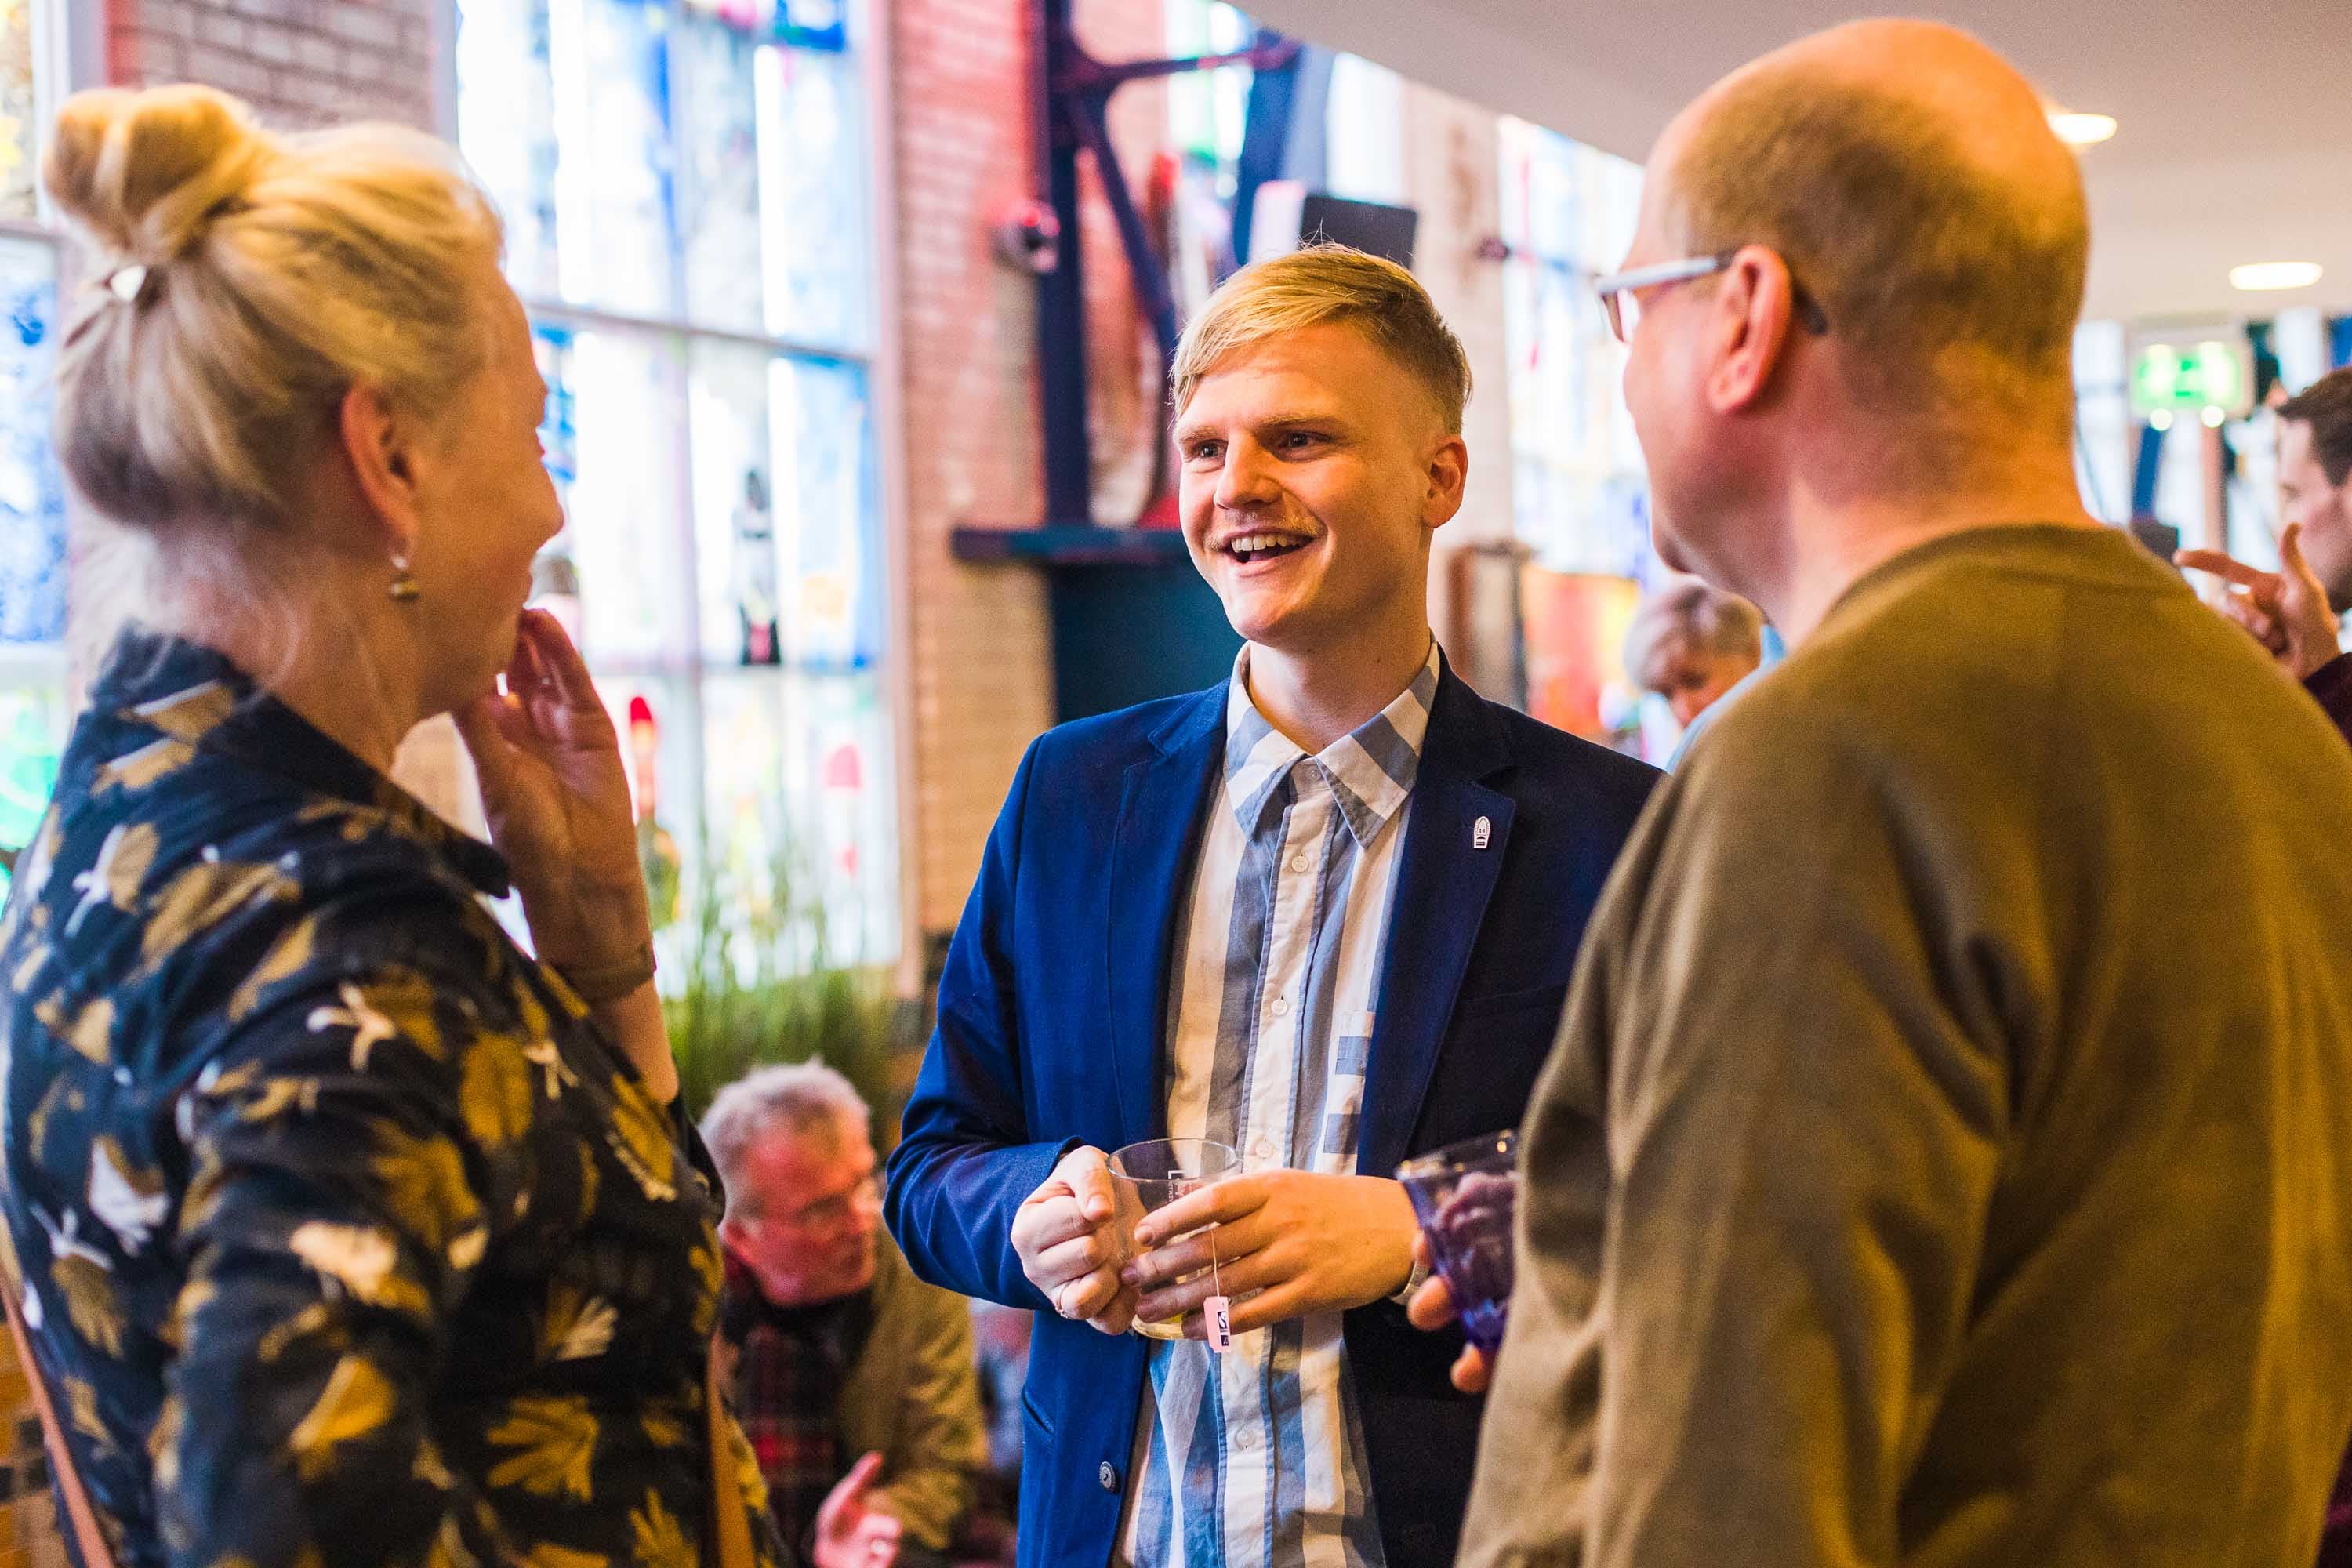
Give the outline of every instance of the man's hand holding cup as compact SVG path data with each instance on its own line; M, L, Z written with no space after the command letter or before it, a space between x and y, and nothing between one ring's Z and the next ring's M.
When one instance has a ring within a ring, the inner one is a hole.
M1062 1318L1086 1322L1106 1334L1125 1334L1132 1321L1139 1293L1121 1280L1119 1269L1128 1253L1113 1226L1118 1205L1105 1152L1093 1147L1081 1147L1064 1156L1050 1177L1025 1199L1015 1215L1010 1237L1025 1275Z
M1413 1245L1416 1262L1430 1274L1408 1302L1408 1318L1412 1326L1424 1331L1435 1331L1456 1321L1456 1310L1450 1288L1442 1275L1433 1271L1433 1261L1426 1237L1416 1235ZM1466 1343L1449 1373L1454 1387L1465 1394L1483 1394L1487 1391L1491 1369L1486 1355L1475 1345Z

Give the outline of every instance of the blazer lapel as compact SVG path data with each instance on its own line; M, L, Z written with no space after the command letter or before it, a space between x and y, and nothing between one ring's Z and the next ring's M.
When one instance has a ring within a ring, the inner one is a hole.
M1443 1037L1507 848L1515 806L1512 798L1481 782L1511 761L1507 743L1480 699L1447 666L1443 671L1411 803L1395 889L1366 1077L1358 1172L1386 1177L1403 1158L1433 1072ZM1487 825L1486 844L1475 847L1477 824Z
M1170 987L1168 968L1179 920L1185 917L1191 858L1199 836L1203 806L1221 773L1226 688L1208 691L1152 738L1160 752L1128 769L1109 867L1109 915L1107 940L1108 1023L1123 1144L1165 1135L1162 1058Z

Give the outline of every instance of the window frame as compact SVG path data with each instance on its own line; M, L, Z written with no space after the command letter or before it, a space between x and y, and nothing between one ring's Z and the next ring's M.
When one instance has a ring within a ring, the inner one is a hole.
M864 229L874 287L858 345L828 344L697 321L685 303L682 275L666 311L643 311L580 303L535 290L517 292L532 324L640 338L674 353L679 364L690 364L697 342L734 346L812 364L855 367L862 375L867 408L873 538L879 553L881 644L873 658L861 665L730 666L704 658L698 560L692 534L691 457L682 464L681 515L688 520L683 657L591 659L592 673L632 683L680 681L698 741L689 777L664 779L665 796L690 788L700 812L708 810L707 681L748 670L778 679L871 680L886 710L891 757L875 777L891 787L898 946L892 968L899 994L913 995L924 979L919 912L919 805L916 782L911 587L907 531L905 450L901 436L903 386L896 200L894 73L887 0L844 0L840 31L860 92ZM438 135L462 151L457 42L461 0L436 6L434 116ZM691 415L682 389L665 389L678 452L691 454ZM822 40L785 38L781 47L822 47Z

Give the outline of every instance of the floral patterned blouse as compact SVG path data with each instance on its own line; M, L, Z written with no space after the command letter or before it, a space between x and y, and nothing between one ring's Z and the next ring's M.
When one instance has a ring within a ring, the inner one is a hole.
M478 897L505 890L504 865L203 647L133 631L118 647L69 744L53 806L24 856L0 931L0 1048L5 1048L5 1256L83 1477L122 1565L530 1564L536 1568L697 1568L712 1520L703 1386L722 1271L707 1161L560 979L514 946ZM779 1554L756 1469L738 1433L735 1470L762 1563Z

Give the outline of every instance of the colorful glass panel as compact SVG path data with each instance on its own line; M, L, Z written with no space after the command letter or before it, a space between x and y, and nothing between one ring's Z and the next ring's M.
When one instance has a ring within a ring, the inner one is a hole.
M51 441L57 300L55 251L46 241L0 237L0 643L55 643L64 636L67 598L67 549L64 491Z
M30 219L37 216L37 184L39 107L35 71L38 44L35 7L41 0L0 0L0 218Z
M1549 571L1639 578L1650 569L1648 497L1641 454L1622 395L1623 354L1590 286L1597 275L1615 268L1630 241L1640 199L1640 167L1523 121L1506 120L1501 126L1501 226L1511 253L1504 272L1516 531Z
M865 367L854 358L871 342L874 279L864 83L838 0L460 0L460 136L509 222L509 274L530 305L548 400L541 437L568 521L540 563L533 599L573 626L629 748L649 882L663 901L657 942L672 984L689 973L706 912L745 975L782 973L811 961L888 963L899 942L894 773L880 663L887 637L874 445Z
M17 849L29 842L54 787L70 721L60 679L44 679L12 684L0 677L0 848ZM8 880L4 868L0 868L0 897L5 897Z
M864 97L855 59L820 51L770 47L757 51L754 79L759 134L759 180L767 331L776 336L823 347L864 348L871 335L872 280Z

